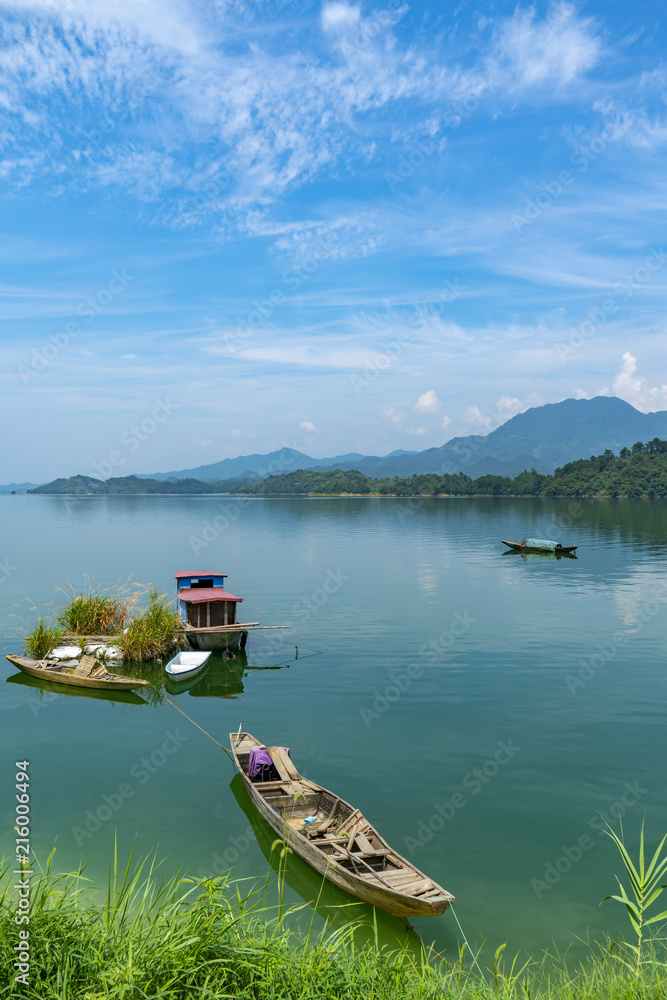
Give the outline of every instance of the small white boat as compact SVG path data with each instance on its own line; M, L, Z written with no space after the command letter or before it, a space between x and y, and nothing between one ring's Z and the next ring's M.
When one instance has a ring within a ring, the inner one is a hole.
M210 651L205 652L197 651L184 651L177 654L166 666L166 673L174 680L184 680L195 676L202 671L211 653Z

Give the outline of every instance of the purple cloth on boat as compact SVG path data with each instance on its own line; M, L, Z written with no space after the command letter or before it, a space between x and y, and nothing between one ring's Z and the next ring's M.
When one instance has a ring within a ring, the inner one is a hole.
M258 774L262 766L269 766L273 764L270 755L266 749L258 748L254 748L250 750L248 770L248 776L251 778ZM283 749L289 757L290 753L289 748L284 747Z

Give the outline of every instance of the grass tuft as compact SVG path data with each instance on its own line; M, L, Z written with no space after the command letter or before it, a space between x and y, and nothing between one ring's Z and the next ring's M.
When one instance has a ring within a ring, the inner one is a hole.
M35 659L43 659L55 647L60 643L64 633L62 628L48 623L45 619L40 617L37 622L27 633L23 638L26 655Z
M123 596L112 594L101 594L93 591L90 587L83 593L76 593L72 584L62 590L69 599L58 615L58 622L66 632L81 636L114 635L125 627L130 615L130 608Z
M145 610L130 621L124 632L118 636L117 643L122 651L123 659L136 662L161 658L171 651L178 640L183 626L181 618L172 606L172 602L166 602L165 595L159 595L156 589L150 592L150 603Z
M105 892L95 894L81 870L58 876L51 871L52 854L45 871L31 877L30 986L12 988L14 952L17 935L10 863L0 875L7 888L0 895L0 997L48 1000L104 1000L140 997L161 1000L375 1000L667 1000L664 951L646 949L638 978L613 959L611 946L594 953L573 973L559 957L520 965L504 958L502 946L493 954L488 985L472 967L465 946L451 963L434 959L432 950L424 948L420 958L413 950L355 946L355 922L335 932L326 929L316 936L294 930L291 917L306 904L284 909L265 905L266 879L250 890L227 877L204 880L163 876L154 860L134 861L132 854L124 867L114 852Z

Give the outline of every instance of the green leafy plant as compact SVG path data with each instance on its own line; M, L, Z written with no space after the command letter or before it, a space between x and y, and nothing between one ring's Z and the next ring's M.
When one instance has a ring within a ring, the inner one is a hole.
M127 602L122 596L89 592L76 594L71 584L67 591L70 599L58 615L58 621L65 631L82 636L113 635L122 630L130 617L130 608Z
M55 647L59 644L65 631L60 627L49 624L44 618L40 617L35 625L28 631L23 640L26 654L30 657L36 659L43 659Z
M643 952L646 928L667 920L667 910L647 918L647 912L667 887L667 883L659 884L667 875L667 856L662 857L662 850L667 838L667 833L661 840L649 864L645 864L644 822L640 834L638 867L634 864L625 846L622 825L620 838L605 820L606 828L605 832L616 845L623 861L629 880L634 901L630 897L620 879L616 876L619 887L619 894L613 894L604 898L616 900L625 906L634 931L637 937L637 944L626 943L626 947L635 955L632 963L621 957L621 961L639 978L643 962Z
M123 659L138 662L160 658L169 652L179 640L183 625L181 618L172 606L172 602L166 602L164 594L160 595L154 588L150 594L150 603L144 611L131 620L125 629L117 638L117 643L122 652Z

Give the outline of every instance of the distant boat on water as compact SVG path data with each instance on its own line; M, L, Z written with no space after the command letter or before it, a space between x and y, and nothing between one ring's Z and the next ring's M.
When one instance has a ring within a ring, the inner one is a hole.
M567 554L573 554L579 546L564 546L559 542L544 539L526 538L521 541L515 543L502 539L502 543L514 551L521 552Z

